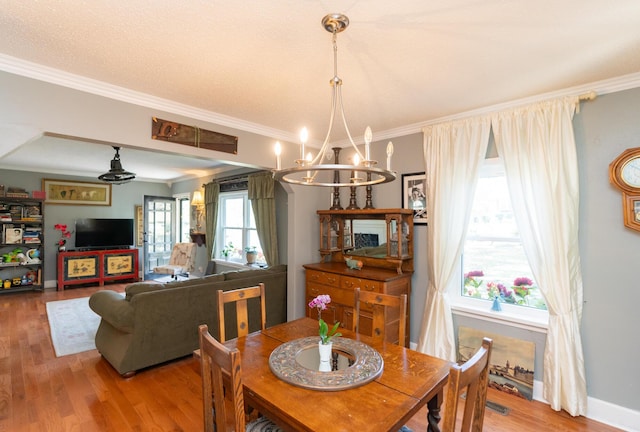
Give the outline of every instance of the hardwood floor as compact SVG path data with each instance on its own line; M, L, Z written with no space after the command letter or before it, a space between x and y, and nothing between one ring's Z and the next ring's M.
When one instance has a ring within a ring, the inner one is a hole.
M157 432L180 431L190 432L202 430L201 388L197 361L189 357L145 370L128 379L121 378L100 355L96 350L56 358L51 343L45 306L45 302L87 296L100 289L99 287L68 289L62 292L52 291L0 295L0 432L47 431L118 431ZM487 409L484 431L576 431L609 432L619 430L584 418L574 418L563 412L554 412L545 404L523 400L490 389L489 399L511 408L507 417ZM426 411L421 411L407 425L416 431L426 430ZM109 285L103 289L123 290L124 285Z

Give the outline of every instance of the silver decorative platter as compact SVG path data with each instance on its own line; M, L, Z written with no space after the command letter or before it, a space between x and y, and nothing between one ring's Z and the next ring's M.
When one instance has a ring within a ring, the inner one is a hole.
M340 337L333 337L331 371L319 371L318 336L298 339L283 343L272 352L269 359L270 368L277 377L293 385L314 390L335 391L352 388L368 383L378 377L382 372L384 363L380 354L373 348L359 341Z

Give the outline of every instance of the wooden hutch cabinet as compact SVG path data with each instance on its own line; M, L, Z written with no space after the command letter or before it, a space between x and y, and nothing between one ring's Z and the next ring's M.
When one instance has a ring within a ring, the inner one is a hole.
M330 294L332 301L321 317L329 324L340 322L344 328L351 329L355 307L354 302L354 289L359 288L366 291L371 291L394 295L406 294L408 300L406 338L403 344L408 347L410 339L410 314L411 278L413 271L413 211L408 209L364 209L362 210L321 210L317 212L320 218L320 246L321 262L302 266L306 269L306 303L321 294ZM362 304L360 319L362 330L370 333L372 324L371 309ZM386 320L385 333L390 336L398 333L398 316L390 313ZM362 262L364 266L360 270L348 268L345 261L348 257ZM317 311L307 307L307 316L317 319Z

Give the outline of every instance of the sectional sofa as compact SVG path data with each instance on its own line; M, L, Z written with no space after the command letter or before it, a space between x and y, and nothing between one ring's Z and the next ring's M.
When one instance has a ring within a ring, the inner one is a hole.
M218 336L217 291L254 286L261 282L265 284L266 298L266 315L267 327L287 321L287 265L279 265L270 268L241 271L229 271L200 278L163 284L155 282L137 282L125 287L125 296L110 290L99 291L90 296L89 304L92 310L102 317L95 339L96 347L103 357L123 376L129 376L142 369L188 355L198 348L198 325L207 324L212 335ZM249 301L250 331L260 330L258 301ZM227 330L227 338L235 337L235 311L230 304L225 311L225 326Z

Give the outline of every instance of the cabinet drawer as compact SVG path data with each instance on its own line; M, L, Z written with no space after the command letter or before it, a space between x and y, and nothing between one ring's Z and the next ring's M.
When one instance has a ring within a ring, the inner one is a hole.
M331 286L336 287L340 287L340 282L339 284L340 277L332 273L329 273L312 270L306 270L306 279L308 283L313 282Z
M354 307L354 295L353 291L328 286L315 283L307 283L306 294L309 301L319 295L326 294L331 297L331 304L340 304Z
M382 282L365 279L343 276L341 279L341 287L345 289L355 290L356 288L360 288L361 290L366 291L381 292L382 288Z

